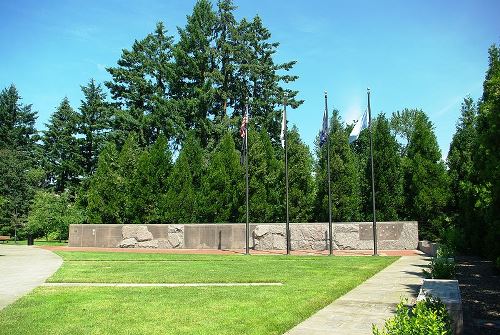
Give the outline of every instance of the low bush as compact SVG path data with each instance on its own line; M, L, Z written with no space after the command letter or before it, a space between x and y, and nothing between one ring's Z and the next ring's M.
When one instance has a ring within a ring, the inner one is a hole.
M425 276L430 279L454 279L456 272L456 266L455 262L453 258L438 257L434 257L431 262L429 266L429 271L423 270Z
M451 320L444 304L438 298L428 297L426 299L418 302L412 307L407 306L407 300L402 300L397 306L396 315L385 322L384 327L380 330L373 324L372 331L374 335L452 335Z

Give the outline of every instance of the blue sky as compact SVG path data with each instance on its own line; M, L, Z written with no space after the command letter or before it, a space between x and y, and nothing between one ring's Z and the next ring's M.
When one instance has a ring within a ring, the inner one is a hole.
M488 61L487 49L491 44L500 42L500 1L419 1L415 0L403 1L301 1L297 0L253 1L235 1L237 18L259 15L272 34L272 39L281 43L276 57L277 61L298 60L293 73L301 76L291 87L300 91L300 97L306 101L301 107L288 113L291 124L297 125L304 140L311 147L321 125L324 89L329 92L329 106L339 109L345 121L350 122L357 118L366 105L366 87L372 88L371 104L374 115L384 111L387 115L404 108L422 108L433 122L442 153L446 156L459 114L461 101L469 94L476 100L482 94L482 84ZM171 34L176 35L176 26L184 26L187 14L191 12L194 2L185 0L107 1L31 1L0 1L0 89L12 84L16 85L25 103L30 103L39 114L38 127L42 127L63 97L67 96L75 109L82 98L80 85L85 85L91 77L102 83L110 78L105 68L116 64L123 48L130 48L135 39L141 39L154 30L156 22L163 21Z

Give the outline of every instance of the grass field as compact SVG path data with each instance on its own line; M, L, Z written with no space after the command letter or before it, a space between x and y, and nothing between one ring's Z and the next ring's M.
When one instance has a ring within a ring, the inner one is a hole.
M170 288L158 287L136 288L98 287L41 287L0 312L0 333L5 334L252 334L281 334L356 286L397 259L396 257L334 257L214 255L179 255L157 254L58 252L64 259L64 265L49 281L54 282L175 283L254 282L281 282L283 286L261 287L187 287Z
M35 240L33 245L44 246L62 246L67 245L67 241L64 241L60 242L57 240L48 240L43 239L39 240ZM16 243L13 238L9 241L2 243L6 245L27 245L27 240L19 240L18 239L17 244Z

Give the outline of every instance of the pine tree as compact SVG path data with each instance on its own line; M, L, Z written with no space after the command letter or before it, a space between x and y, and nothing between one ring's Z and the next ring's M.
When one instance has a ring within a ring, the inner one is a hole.
M496 45L492 45L489 49L489 65L483 86L483 94L479 106L477 130L478 132L478 149L474 158L475 166L479 175L478 193L476 202L483 223L486 239L483 243L484 249L484 254L493 259L500 256L500 248L498 241L500 238L500 215L498 211L500 207L500 95L500 47Z
M441 159L441 155L433 129L433 125L425 114L421 113L415 119L414 127L411 131L411 136L407 148L407 155L403 159L403 164L405 199L405 209L406 219L419 220L419 233L421 237L429 239L435 239L439 237L442 229L446 226L444 211L449 199L449 195L448 181L445 166Z
M127 121L128 128L132 128L138 138L139 144L143 147L154 143L157 137L162 133L170 140L180 141L183 130L183 118L178 111L177 104L170 99L171 95L170 89L173 83L174 69L172 62L172 47L173 37L168 35L163 23L158 22L154 33L149 34L142 40L134 42L131 50L124 49L116 67L107 68L113 79L104 84L110 89L112 96L125 109L117 111L122 122ZM122 132L128 130L121 127L121 123L117 122L114 126Z
M35 128L36 112L31 111L31 105L25 105L21 103L21 97L14 85L0 91L0 196L2 200L0 207L0 234L13 234L14 226L24 221L29 209L29 204L34 194L35 188L39 186L40 172L38 162L41 157L39 147L36 142L39 138Z
M284 222L285 216L285 193L284 170L284 162L278 159L270 138L265 128L258 133L250 127L248 140L249 146L249 203L250 217L253 222ZM242 223L245 219L246 208L244 202L240 208L240 219Z
M81 154L83 157L83 170L88 177L95 171L99 154L106 140L110 125L110 107L106 100L106 96L101 86L91 79L87 85L81 87L85 99L81 101L81 105L79 109L79 133L81 136Z
M330 121L330 161L332 212L332 220L336 222L355 221L361 219L361 199L359 185L359 173L357 163L354 155L348 143L348 129L342 122L338 111L334 111ZM317 220L324 222L328 221L328 185L327 162L327 146L326 144L321 147L316 146L318 161L316 165L316 179L317 185L316 206Z
M450 212L458 229L461 231L463 238L461 242L464 248L478 247L482 241L482 236L479 232L484 230L478 225L479 219L474 212L475 202L475 185L478 183L477 172L474 167L473 157L478 148L477 119L477 107L471 97L467 97L462 104L461 115L456 127L456 131L452 140L447 158L448 172L450 183L451 197L450 201L451 205Z
M243 204L245 200L245 182L243 168L240 163L240 153L235 149L235 145L232 134L227 132L213 154L211 155L206 174L202 177L202 191L199 195L203 198L202 209L204 222L216 222L220 223L227 222L237 222L239 218L239 209Z
M167 181L167 192L163 200L163 211L166 223L198 223L201 218L201 199L200 195L202 175L205 169L204 153L200 144L193 133L189 133L185 141L169 177Z
M53 185L56 192L61 193L65 191L68 187L73 188L78 185L79 179L83 172L82 165L82 158L80 151L79 142L77 138L79 117L78 115L71 107L68 99L64 98L58 108L50 117L42 138L44 155L48 163L46 171L48 175L50 185Z
M133 221L137 223L164 223L164 219L162 211L162 197L167 193L167 180L172 168L172 155L170 151L165 137L160 135L154 144L148 150L144 150L140 155L137 162L137 167L132 181L130 190L134 216Z
M294 126L287 134L288 156L289 182L289 218L291 222L310 222L313 218L315 190L315 186L313 176L313 159L310 151L308 147L301 139L298 129Z
M98 223L115 224L124 223L122 211L123 195L123 191L121 188L121 177L119 171L118 152L114 143L108 142L104 147L100 153L96 170L89 182L87 214L90 223Z
M384 114L379 114L372 126L373 132L373 153L375 181L376 209L376 214L377 220L384 221L398 220L401 212L404 198L403 195L403 178L401 162L401 158L399 155L399 146L395 138L390 132L390 128L389 123ZM365 169L366 179L371 180L371 164L369 161ZM370 186L364 190L368 195L370 203L367 207L371 208L372 188ZM372 219L372 214L369 218Z

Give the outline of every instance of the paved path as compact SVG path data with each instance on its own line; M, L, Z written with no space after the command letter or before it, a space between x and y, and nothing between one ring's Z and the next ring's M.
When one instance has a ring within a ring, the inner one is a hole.
M325 335L329 334L342 335L367 335L372 334L372 324L376 324L379 328L384 324L384 320L393 315L396 305L400 300L401 296L411 298L416 296L422 282L422 266L429 264L429 259L423 256L404 256L377 274L298 325L285 334L290 335Z
M50 251L30 246L12 245L0 245L0 310L15 301L41 284L59 268L62 263L62 259L58 256Z

